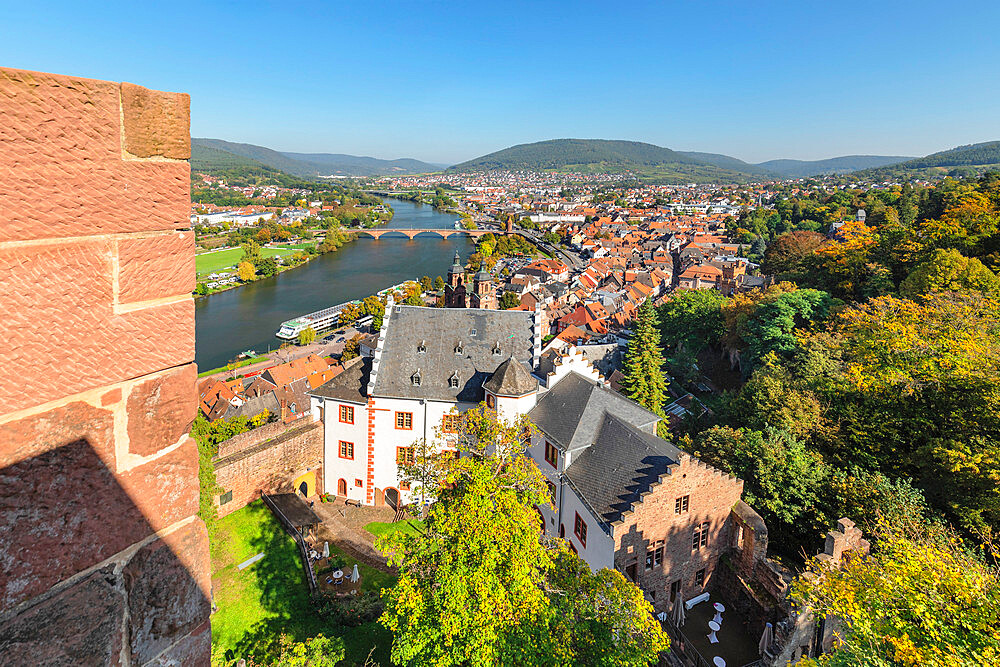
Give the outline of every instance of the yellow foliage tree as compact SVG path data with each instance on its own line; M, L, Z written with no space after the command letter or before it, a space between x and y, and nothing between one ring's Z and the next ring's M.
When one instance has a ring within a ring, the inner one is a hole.
M242 282L248 282L254 279L256 272L256 268L252 263L244 261L239 263L237 267L237 275Z

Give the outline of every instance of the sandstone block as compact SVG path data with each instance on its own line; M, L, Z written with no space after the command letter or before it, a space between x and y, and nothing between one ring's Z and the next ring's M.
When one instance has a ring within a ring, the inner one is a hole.
M195 288L195 256L194 233L189 231L159 235L154 237L125 239L118 242L119 265L119 290L118 299L121 304L189 293Z
M0 665L8 666L35 665L117 665L124 639L122 635L125 601L113 571L113 567L109 566L95 572L12 618L0 620Z
M149 664L158 667L209 667L211 659L211 635L210 624L206 622L190 634L168 649Z
M74 442L86 441L99 458L112 468L115 462L114 419L112 412L81 402L73 402L63 406L18 420L0 424L0 470L14 464Z
M194 317L192 300L114 314L111 273L111 241L97 239L0 249L0 303L4 303L7 320L5 346L0 349L0 365L19 382L0 383L0 414L45 402L92 388L127 380L194 360ZM53 349L52 334L54 326L60 343Z
M209 619L210 609L209 556L207 530L199 520L163 538L143 547L133 556L123 571L130 615L129 639L133 660L136 664L144 664L203 625Z
M191 151L189 123L190 113L190 95L152 90L134 84L123 82L121 86L121 98L124 126L125 149L132 155L144 158L158 156L177 159L189 159Z
M132 388L127 404L129 451L146 457L176 442L185 434L189 432L196 413L198 401L196 390L196 367L191 363L167 374L150 379Z
M176 522L196 514L199 508L198 457L196 443L188 437L181 446L167 454L122 473L120 480L122 487L133 501L135 507L145 518L154 531L163 529Z
M86 436L81 435L77 439L0 468L0 538L0 609L8 608L47 590L57 583L107 558L153 533L147 514L156 518L156 499L147 500L143 511L123 488L113 472L99 457ZM197 488L196 472L189 472L185 482ZM194 509L198 503L195 489Z

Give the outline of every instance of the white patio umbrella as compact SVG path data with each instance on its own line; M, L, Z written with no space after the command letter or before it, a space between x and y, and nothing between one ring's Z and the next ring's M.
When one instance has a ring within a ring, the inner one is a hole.
M329 558L330 555L329 542L324 542L324 548L323 546L322 556L325 558Z
M360 576L357 563L353 566L353 570L350 579L351 582L354 583L359 582Z
M661 622L666 620L667 616L666 612L658 612L657 617Z
M686 617L685 608L680 595L678 595L672 611L672 620L675 626L679 628L685 623Z
M773 631L772 624L767 622L759 643L759 654L763 657L773 642Z

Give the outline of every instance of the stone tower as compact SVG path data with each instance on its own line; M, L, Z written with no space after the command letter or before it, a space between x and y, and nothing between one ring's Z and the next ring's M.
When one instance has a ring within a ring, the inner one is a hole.
M449 308L463 308L467 307L467 289L465 285L465 272L458 251L456 251L453 263L449 270L447 283L445 287L445 306Z
M474 275L473 293L470 299L470 306L474 308L489 309L498 309L498 303L495 290L493 284L492 277L490 273L482 269Z

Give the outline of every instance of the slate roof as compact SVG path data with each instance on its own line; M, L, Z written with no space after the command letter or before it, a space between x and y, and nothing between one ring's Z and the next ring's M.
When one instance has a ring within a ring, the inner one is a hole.
M362 403L367 402L367 385L372 359L360 356L345 362L343 371L331 380L307 393L312 396L337 399Z
M494 372L484 385L485 389L498 396L513 396L520 397L537 390L539 385L538 380L532 376L528 368L523 364L512 357L508 357Z
M533 314L525 311L433 308L410 306L395 306L387 314L389 323L372 394L378 396L465 402L475 403L483 399L483 385L504 361L513 356L516 361L531 366L534 346ZM452 387L449 380L453 375L458 378L458 387ZM413 384L412 377L419 371L420 385Z
M528 417L555 444L566 450L574 450L592 445L604 421L605 413L609 413L643 430L654 431L658 416L636 403L571 370L548 391L540 397L535 407L528 413Z
M591 508L609 524L621 518L622 513L630 508L670 466L679 463L680 449L649 433L640 430L613 415L605 413L594 443L575 458L564 474Z

